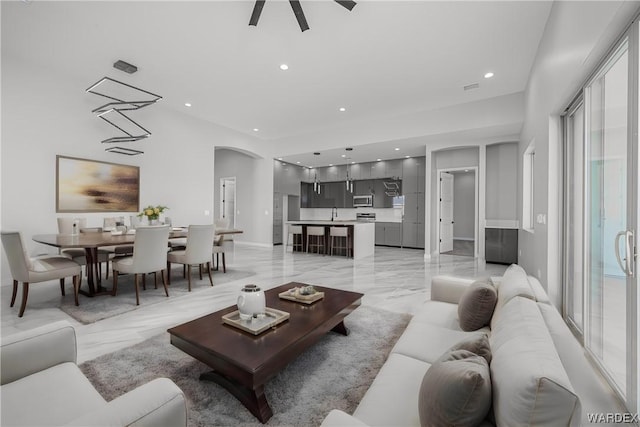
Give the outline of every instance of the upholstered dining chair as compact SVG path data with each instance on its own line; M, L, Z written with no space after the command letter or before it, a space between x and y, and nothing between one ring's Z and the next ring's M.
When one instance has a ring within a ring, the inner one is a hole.
M88 228L86 225L86 218L72 218L61 217L57 218L58 226L58 232L61 234L72 234L73 230L73 222L78 221L79 230L78 231L83 233L90 232L102 232L102 228L98 227L94 227ZM63 249L60 253L63 255L68 257L77 263L82 266L86 266L86 254L84 249L80 248L70 248L68 249ZM108 280L109 274L109 262L111 251L103 249L98 249L98 263L100 264L105 263L106 271L106 277ZM101 268L98 268L98 277L101 277ZM79 287L80 285L81 287L82 277L81 275Z
M167 262L168 239L169 233L169 226L154 226L150 227L141 227L137 229L133 247L133 255L128 257L120 258L116 258L112 260L113 277L113 286L112 295L117 296L118 274L134 274L134 281L136 296L136 305L139 305L139 296L138 275L143 274L161 272L163 284L166 296L169 297L165 274L165 270Z
M222 256L223 273L226 273L226 262L224 245L224 235L221 234L216 237L214 241L214 244L212 248L212 260L214 265L214 269L218 271L220 262L219 259L220 253ZM214 257L215 254L215 259ZM217 262L217 267L216 265Z
M26 253L20 232L1 232L1 239L13 279L13 289L10 307L13 307L17 296L18 282L22 282L23 286L22 300L19 313L19 317L23 316L26 306L30 284L44 282L59 279L62 296L65 296L65 277L72 277L74 289L75 305L79 305L78 295L81 271L80 265L65 256L48 256L31 259Z
M102 249L108 251L115 257L120 257L129 256L133 254L133 245L121 245L117 246L111 246L105 247ZM116 227L120 225L124 225L125 221L124 216L119 216L117 217L105 217L103 220L103 231L109 231L116 230ZM133 222L131 222L132 228L137 228L138 223L134 226ZM133 221L132 217L130 217L130 221Z
M188 291L191 292L191 265L199 265L200 280L202 280L202 268L205 263L211 286L213 286L213 282L211 274L210 256L214 238L214 224L209 225L190 225L188 228L186 243L186 249L171 251L167 256L167 267L169 282L171 281L171 263L175 263L187 265Z

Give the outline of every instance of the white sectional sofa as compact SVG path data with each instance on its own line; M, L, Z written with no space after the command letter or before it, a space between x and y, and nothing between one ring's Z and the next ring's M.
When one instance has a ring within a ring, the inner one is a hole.
M105 401L83 374L76 364L76 337L74 328L67 322L61 321L10 336L3 340L0 351L1 359L1 388L1 426L61 426L65 425L82 426L187 426L187 409L184 394L171 380L164 378L155 379L109 402Z
M624 412L611 390L593 368L581 347L549 300L541 284L517 265L511 265L502 278L493 280L497 293L497 302L489 325L475 331L465 332L460 327L458 317L458 302L473 280L439 276L432 279L431 298L414 317L398 341L369 389L352 415L334 409L325 419L322 426L420 426L419 398L423 377L432 364L453 346L465 338L488 333L492 357L489 367L491 380L492 406L484 424L513 427L522 426L578 426L587 424L586 413L607 413Z

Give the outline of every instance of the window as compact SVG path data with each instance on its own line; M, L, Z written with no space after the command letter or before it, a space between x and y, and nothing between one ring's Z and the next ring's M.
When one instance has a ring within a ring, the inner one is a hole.
M525 151L523 158L523 206L522 219L523 229L532 233L534 232L534 184L535 162L535 144L533 139Z

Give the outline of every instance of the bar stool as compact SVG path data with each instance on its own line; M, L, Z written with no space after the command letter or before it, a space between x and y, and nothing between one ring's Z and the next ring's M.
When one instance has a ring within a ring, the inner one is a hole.
M288 227L288 231L286 244L285 251L289 244L290 240L291 242L292 252L295 252L297 247L300 252L304 251L303 241L303 230L301 225L297 225L289 224Z
M333 255L334 249L345 249L345 255L349 258L351 248L350 247L350 243L348 231L348 227L330 227L330 234L329 232L330 240L330 254ZM339 242L343 237L345 240L345 246L337 246L335 239L339 237Z
M307 226L307 247L306 249L309 254L310 252L310 247L315 247L319 252L319 248L322 247L322 252L324 253L326 252L325 247L325 231L324 227L312 226ZM313 244L312 241L312 236L313 238Z

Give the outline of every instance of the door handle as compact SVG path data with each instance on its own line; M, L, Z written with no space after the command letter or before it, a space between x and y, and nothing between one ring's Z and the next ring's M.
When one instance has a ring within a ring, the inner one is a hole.
M635 252L634 236L634 232L629 230L625 232L626 254L626 271L629 276L632 277L634 276L634 267L636 255Z
M620 238L624 236L625 238L625 248L628 252L628 246L627 231L621 231L616 234L615 240L615 251L616 259L621 269L625 274L629 275L627 268L628 263L627 260L628 256L622 259L620 257L620 250L619 248ZM623 263L624 260L624 265Z

